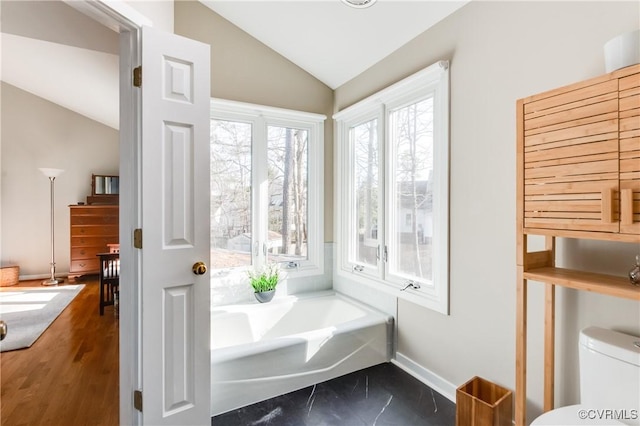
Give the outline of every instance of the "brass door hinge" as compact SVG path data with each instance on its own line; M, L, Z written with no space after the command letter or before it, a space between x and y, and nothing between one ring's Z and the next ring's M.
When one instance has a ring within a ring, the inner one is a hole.
M133 69L133 86L136 87L141 87L142 83L142 68L143 67L139 66Z
M134 230L133 239L134 248L141 249L142 249L142 229L138 228Z
M134 408L139 411L142 412L142 391L140 390L134 390L133 396Z

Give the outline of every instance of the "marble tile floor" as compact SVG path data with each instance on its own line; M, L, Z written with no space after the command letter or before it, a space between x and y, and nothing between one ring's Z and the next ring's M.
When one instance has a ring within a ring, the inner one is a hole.
M281 426L358 426L362 425L373 426L393 425L398 426L449 426L455 424L455 404L431 389L398 367L389 363L385 363L258 403L212 417L212 426L260 426L264 425Z

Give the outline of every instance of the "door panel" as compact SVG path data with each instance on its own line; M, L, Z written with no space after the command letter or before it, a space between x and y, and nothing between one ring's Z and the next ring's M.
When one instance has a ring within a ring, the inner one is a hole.
M142 258L142 374L144 409L142 415L144 425L210 424L209 274L195 275L192 271L192 264L209 258L209 68L209 46L198 42L144 27L142 33L142 221L143 225Z

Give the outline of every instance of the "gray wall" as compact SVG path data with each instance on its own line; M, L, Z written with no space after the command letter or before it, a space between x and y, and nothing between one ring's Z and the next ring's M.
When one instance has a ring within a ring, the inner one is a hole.
M2 107L0 115L0 261L4 264L19 264L22 280L49 274L50 250L49 181L37 168L44 167L62 168L66 170L56 181L55 227L57 272L61 275L69 271L69 204L84 200L91 191L90 182L91 174L118 174L119 162L118 130L87 117L100 117L105 110L105 99L99 97L93 89L107 82L102 79L106 73L118 82L117 56L119 51L118 34L105 27L60 1L19 1L3 0L0 4L0 28L3 33L22 37L25 41L34 40L52 43L54 47L69 47L64 52L77 55L77 60L50 61L43 69L30 69L13 84L6 84L6 71L0 90ZM149 18L155 27L169 32L173 31L173 3L166 1L128 1L131 6ZM96 70L84 71L95 81L82 88L73 77L79 63L85 63L86 57L95 58L97 52L114 56L116 67L107 70L101 62ZM10 49L1 49L3 69L39 53L25 49L18 55L7 54ZM80 97L93 101L82 104L87 110L72 111L60 105L78 105L68 101ZM59 75L67 75L68 79L51 78L53 69L66 71ZM39 92L43 85L34 83L35 79L57 87ZM112 97L106 100L118 102L117 84Z
M200 3L193 1L176 1L174 10L175 22L175 33L209 44L211 48L211 97L323 114L327 116L325 124L325 169L324 173L325 233L325 241L332 241L333 237L333 160L333 130L331 116L333 112L333 90L302 69ZM247 2L247 13L251 13L250 2Z
M450 294L451 316L443 316L403 300L398 300L398 351L424 368L457 386L477 374L511 389L515 389L515 307L516 265L515 249L515 103L517 99L604 73L603 44L614 36L638 28L640 12L638 2L472 2L445 20L416 38L356 78L335 91L335 111L340 110L440 59L451 61ZM640 335L640 311L638 302L560 289L557 302L557 405L564 405L578 402L577 335L580 329L589 325L607 327ZM559 266L578 267L624 276L632 266L639 247L634 244L563 240L558 243ZM529 417L540 414L542 402L543 333L542 326L542 286L532 282L530 286L529 339Z
M41 167L61 168L66 171L55 180L55 219L57 272L68 273L69 261L69 212L68 205L86 201L86 196L91 194L91 174L118 174L118 131L82 116L8 84L2 83L2 213L2 262L20 265L22 278L48 274L50 258L50 181L37 169Z
M37 93L32 93L3 81L1 85L0 180L0 259L3 264L16 264L20 266L22 279L34 278L48 275L50 258L50 205L49 180L37 169L41 167L61 168L66 171L56 179L55 222L57 271L62 275L69 271L69 205L84 200L91 192L91 173L118 174L119 154L118 130L60 106L53 100L45 100ZM83 15L61 2L24 2L2 1L2 32L23 37L27 40L41 40L77 49L79 55L87 51L118 54L118 35ZM26 51L12 57L3 48L2 53L3 67L15 61L22 61L33 52ZM65 88L69 97L80 96L91 97L92 91L71 84ZM34 70L29 79L47 80L48 68ZM49 67L71 66L75 64L50 63ZM61 86L67 83L51 79L49 84ZM101 102L96 99L95 110L101 109Z

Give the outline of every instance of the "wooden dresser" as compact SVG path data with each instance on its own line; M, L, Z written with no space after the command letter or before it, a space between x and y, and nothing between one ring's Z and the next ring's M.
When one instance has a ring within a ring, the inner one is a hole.
M119 244L119 205L70 205L70 257L69 282L75 282L75 277L91 274L98 274L100 262L96 254L108 252L107 244Z

